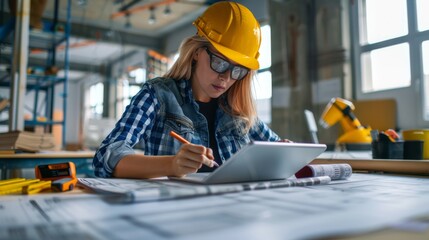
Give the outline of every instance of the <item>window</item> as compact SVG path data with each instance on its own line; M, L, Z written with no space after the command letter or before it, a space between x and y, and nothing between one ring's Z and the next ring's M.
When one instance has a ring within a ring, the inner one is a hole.
M427 11L429 4L429 0L362 0L351 2L351 28L353 32L352 41L354 54L353 65L356 88L355 95L357 99L384 98L392 98L396 99L398 106L397 112L407 112L399 116L399 127L406 128L416 127L416 125L427 126L429 119L429 96L429 70L429 15ZM420 85L420 78L423 78L422 87ZM416 106L411 108L408 106Z
M129 73L129 77L133 79L136 84L140 84L145 82L146 80L146 69L142 68L137 68L135 69L130 71Z
M425 41L422 45L423 59L423 75L424 81L423 79L424 91L424 118L425 120L429 120L429 41Z
M408 33L407 22L407 11L406 0L372 0L368 1L358 1L362 3L361 9L362 15L360 19L361 33L361 44L367 44L373 43L405 35ZM390 6L387 9L386 6Z
M411 82L409 48L407 43L401 44L374 50L363 54L362 55L362 66L363 92L369 92L410 86Z
M429 17L428 13L429 7L429 1L427 0L417 0L417 4L416 2L417 8L417 16L418 26L418 30L421 31L429 30Z
M257 76L253 83L253 94L256 99L257 108L258 112L258 117L263 121L267 123L271 123L271 108L272 86L272 80L270 68L271 66L271 33L269 25L265 25L261 27L262 39L260 50L260 58L259 56L260 69L258 72Z
M260 50L260 58L259 56L260 69L266 69L271 67L271 32L270 27L269 25L265 25L261 27L262 38Z
M88 118L93 119L100 119L102 118L103 110L103 104L104 88L104 84L100 82L90 86L89 91L89 95L87 99L89 100L88 111Z
M390 44L386 44L381 48L375 48L372 50L364 51L361 56L362 91L365 93L383 90L410 86L411 82L409 48L407 43L394 45ZM360 25L360 42L362 47L369 47L373 44L395 38L401 37L408 34L407 5L405 0L389 0L365 1L360 1L361 15L359 19ZM383 13L383 17L380 17L380 13ZM388 11L386 6L389 6Z

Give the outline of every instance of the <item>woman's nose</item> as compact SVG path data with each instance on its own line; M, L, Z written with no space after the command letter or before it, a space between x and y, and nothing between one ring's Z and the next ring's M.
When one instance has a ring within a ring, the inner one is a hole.
M219 77L223 80L228 81L226 80L231 80L229 79L230 77L230 70L227 70L227 71L223 73L219 73Z

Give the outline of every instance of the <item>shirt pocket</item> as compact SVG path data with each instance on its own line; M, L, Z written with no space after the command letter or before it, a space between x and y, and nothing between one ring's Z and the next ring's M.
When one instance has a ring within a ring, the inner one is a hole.
M168 115L166 117L164 126L159 154L176 154L182 143L177 140L169 135L170 131L174 131L179 135L186 139L190 142L193 137L194 133L194 129L192 121L186 117L174 115Z
M166 130L168 130L168 133L172 130L179 134L186 134L194 131L194 127L192 121L188 118L183 116L171 115L171 114L166 116L165 127Z
M237 122L232 121L228 123L221 127L221 131L219 133L221 136L222 140L229 151L233 154L246 145L251 141L249 136L247 132L244 131L245 127L239 123Z

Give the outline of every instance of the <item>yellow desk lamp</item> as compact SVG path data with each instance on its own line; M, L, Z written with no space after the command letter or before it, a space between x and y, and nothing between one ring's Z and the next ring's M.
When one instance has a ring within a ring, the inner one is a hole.
M370 135L371 128L369 127L362 126L360 122L357 118L353 113L355 107L352 102L341 98L332 98L325 108L325 109L319 121L319 122L324 128L328 128L334 125L339 121L342 127L344 133L336 140L336 143L341 144L369 144L372 142L371 133Z

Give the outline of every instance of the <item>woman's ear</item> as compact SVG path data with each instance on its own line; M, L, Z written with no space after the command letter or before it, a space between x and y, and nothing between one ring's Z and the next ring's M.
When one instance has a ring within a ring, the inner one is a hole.
M201 48L199 48L194 52L193 56L193 60L196 61L198 60L199 55L201 51Z

